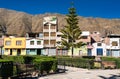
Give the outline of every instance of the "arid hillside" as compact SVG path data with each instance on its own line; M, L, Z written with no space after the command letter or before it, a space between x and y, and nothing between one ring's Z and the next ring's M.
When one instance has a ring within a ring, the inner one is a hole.
M52 14L46 13L47 14L32 15L22 12L20 12L12 10L5 9L1 8L0 11L0 25L4 26L5 27L6 27L8 35L9 34L16 34L20 36L25 36L23 35L27 32L42 32L43 22L43 17L48 16L57 16L58 20L58 30L59 30L65 26L66 25L65 16L65 15L58 14L56 13ZM91 32L94 31L99 31L101 32L103 36L107 34L107 33L120 34L120 19L107 19L101 18L83 17L79 16L78 19L79 17L79 25L82 31L83 30L87 30Z

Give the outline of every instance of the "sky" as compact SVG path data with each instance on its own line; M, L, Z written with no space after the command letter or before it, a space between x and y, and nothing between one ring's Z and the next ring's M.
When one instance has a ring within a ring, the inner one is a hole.
M106 18L116 18L120 19L120 0L0 0L0 8L4 8L18 11L26 12L26 13L35 15L36 14L53 13L68 14L68 8L72 7L71 6L71 2L74 2L74 6L76 9L77 14L80 16L85 17Z

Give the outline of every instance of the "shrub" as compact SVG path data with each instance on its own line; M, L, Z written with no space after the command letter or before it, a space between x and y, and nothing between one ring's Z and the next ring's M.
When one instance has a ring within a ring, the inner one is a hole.
M44 59L46 58L41 58L43 59L35 59L33 62L35 66L36 69L40 70L40 72L42 75L44 71L47 73L51 72L49 71L51 70L56 71L57 69L57 60L56 59L48 58Z
M95 59L95 56L82 56L82 58L93 59Z
M77 58L65 57L59 57L58 60L58 64L60 65L64 65L64 61L66 66L71 66L85 68L89 68L93 67L93 62L90 62L94 59L88 59L76 57ZM61 62L62 62L62 63L61 64Z
M13 75L13 62L12 61L4 60L0 60L0 77L9 77Z

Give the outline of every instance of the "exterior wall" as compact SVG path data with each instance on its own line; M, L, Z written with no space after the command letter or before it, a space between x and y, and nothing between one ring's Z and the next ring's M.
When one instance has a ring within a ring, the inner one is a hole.
M26 39L26 48L43 48L43 40L39 39ZM34 45L30 45L30 41L34 41ZM41 41L41 45L37 45L37 41Z
M21 55L26 55L26 49L21 49Z
M80 48L74 48L74 52L73 56L86 56L87 54L87 46L85 46L87 45L83 46ZM71 56L72 55L71 48L68 52L68 55Z
M4 48L4 55L10 55L10 49L7 50L7 52Z
M117 38L113 37L108 39L111 41L109 41L109 45L107 45L107 56L120 57L120 38ZM118 44L115 45L111 43L116 42Z
M57 17L55 16L50 16L42 18L44 19L43 24L43 32L44 38L43 36L44 43L44 47L55 47L56 45L56 40L57 34L56 36L57 28ZM54 27L54 28L53 29L53 27ZM52 34L53 33L55 34Z
M61 56L67 56L68 54L68 50L66 49L56 49L56 55Z
M43 55L54 56L56 55L56 48L45 48L44 51L44 53L42 53Z
M7 52L6 49L4 51L4 55L12 55L14 56L18 55L17 50L18 49L11 49L12 51L12 53L10 54L10 49L7 49ZM26 55L26 50L24 49L19 49L21 50L21 54L19 55Z
M27 55L37 55L37 50L35 49L30 50L30 49L25 50L27 51Z
M18 55L26 55L26 49L25 51L26 45L26 39L23 37L8 37L4 38L4 55L15 55L13 56ZM11 43L8 45L7 46L6 41L10 41ZM19 45L17 45L17 41L21 41L21 44Z
M40 54L41 53L41 49L43 49L43 40L41 39L35 38L33 39L29 38L27 39L26 40L26 51L27 55L37 55L37 50L40 50ZM37 41L41 41L41 44L39 45L38 46ZM34 44L32 45L29 43L32 41L34 41Z
M16 37L10 38L12 37L8 37L4 38L4 48L26 48L26 40L23 36L23 38L21 37L15 38ZM18 40L22 41L22 44L20 45L16 45L16 41L18 41ZM11 41L11 44L10 45L6 45L5 42L7 41Z
M102 49L103 51L103 56L106 56L106 44L102 43L101 42L101 46L98 46L97 43L93 43L92 56L97 56L97 49ZM100 42L99 41L99 43L100 43Z

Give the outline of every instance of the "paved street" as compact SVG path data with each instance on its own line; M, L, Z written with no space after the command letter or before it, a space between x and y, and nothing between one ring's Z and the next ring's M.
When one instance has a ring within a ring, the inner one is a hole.
M37 78L40 79L120 79L119 75L120 77L120 69L115 69L109 70L111 69L104 70L98 69L90 70L79 68L70 67L66 67L67 70L66 73L62 73L58 74L50 75L42 77Z

